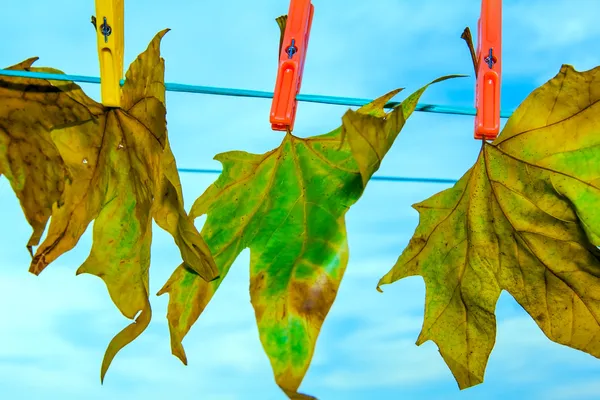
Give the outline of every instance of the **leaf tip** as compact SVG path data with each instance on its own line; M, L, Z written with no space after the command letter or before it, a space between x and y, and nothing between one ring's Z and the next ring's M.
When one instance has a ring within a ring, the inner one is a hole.
M405 89L403 88L397 88L374 100L370 103L359 108L357 112L367 113L371 113L375 110L383 113L385 107L389 101L402 91Z
M37 276L45 269L48 264L45 260L43 256L44 255L36 255L38 256L34 256L32 260L30 265L29 272Z
M107 356L106 352L101 366L100 377L101 386L104 382L106 374L114 356L114 355L111 357L107 357Z
M155 39L161 40L166 34L167 33L172 29L170 28L166 28L160 31L155 35Z
M169 326L171 347L171 351L172 355L179 359L183 365L187 366L188 364L187 356L182 344L182 338L179 333L172 324L172 320L168 314L167 318L169 321Z
M430 83L429 85L451 79L469 77L469 75L467 74L450 74L452 75L447 75L436 79L431 82Z
M105 375L117 353L128 344L137 338L148 326L152 317L152 311L148 299L145 299L146 301L144 308L140 309L137 316L133 322L118 333L110 342L105 352L101 367L101 382L103 382Z
M27 70L32 67L33 64L38 60L39 60L39 57L35 56L37 57L31 57L15 65L11 66L5 69L14 70Z
M280 389L284 392L287 397L292 400L319 400L315 397L307 394L301 393L296 390L286 389L283 385L279 385Z
M172 346L172 354L176 357L181 361L183 365L187 366L188 362L187 357L181 343L177 343Z
M382 277L380 279L377 284L376 290L381 293L383 293L383 290L380 288L384 285L386 285L392 283L392 281L389 276L392 272L392 270Z

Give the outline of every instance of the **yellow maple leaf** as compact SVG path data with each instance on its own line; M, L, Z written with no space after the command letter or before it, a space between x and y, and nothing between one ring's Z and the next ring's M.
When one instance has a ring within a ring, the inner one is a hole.
M600 358L600 249L600 156L600 67L579 73L565 64L556 76L531 94L512 115L499 137L491 144L484 141L477 163L454 186L414 206L420 214L420 221L413 237L393 268L380 280L379 285L388 284L408 276L422 275L426 284L426 302L424 323L417 345L431 339L438 345L441 354L462 389L482 382L487 361L495 342L496 329L495 306L501 291L506 289L535 321L549 339Z

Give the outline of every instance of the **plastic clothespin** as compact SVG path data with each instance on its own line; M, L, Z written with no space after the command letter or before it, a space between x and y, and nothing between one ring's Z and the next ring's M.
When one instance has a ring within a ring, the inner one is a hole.
M124 51L124 0L95 0L97 40L98 52L100 67L101 93L102 105L109 107L120 107L121 90L120 86L120 82L123 77Z
M482 0L481 13L478 23L478 31L477 56L479 60L476 87L476 111L474 135L475 139L493 140L498 136L500 125L500 99L501 75L502 8L502 0Z
M279 61L279 66L270 116L270 120L273 130L282 131L293 131L297 104L296 96L299 92L301 85L303 71L314 10L311 0L291 0Z

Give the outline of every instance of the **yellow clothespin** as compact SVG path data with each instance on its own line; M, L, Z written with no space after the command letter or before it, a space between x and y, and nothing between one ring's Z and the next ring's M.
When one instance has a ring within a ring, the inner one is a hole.
M120 85L120 81L123 77L124 51L124 0L95 0L96 12L96 24L98 52L100 65L101 95L103 105L109 107L120 107L120 100L121 94Z

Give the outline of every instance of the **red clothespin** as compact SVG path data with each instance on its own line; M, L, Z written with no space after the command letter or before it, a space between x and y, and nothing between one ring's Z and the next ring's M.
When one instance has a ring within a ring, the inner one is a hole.
M474 139L494 140L499 133L500 121L500 98L501 76L501 50L502 0L482 0L481 15L478 24L478 34L477 55L479 60L476 87L476 110Z
M311 0L291 0L280 56L278 72L270 116L270 121L272 125L272 129L280 131L293 130L297 104L296 96L300 90L304 65L314 10Z

